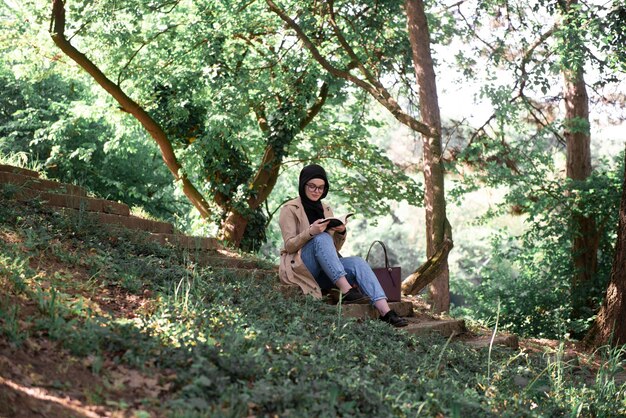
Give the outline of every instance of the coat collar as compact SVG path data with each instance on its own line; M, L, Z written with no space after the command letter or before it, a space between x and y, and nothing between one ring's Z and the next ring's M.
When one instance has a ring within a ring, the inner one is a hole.
M285 203L285 206L294 206L301 209L302 205L303 207L300 196L296 198L291 200ZM331 208L329 205L324 202L322 202L325 211L329 211Z

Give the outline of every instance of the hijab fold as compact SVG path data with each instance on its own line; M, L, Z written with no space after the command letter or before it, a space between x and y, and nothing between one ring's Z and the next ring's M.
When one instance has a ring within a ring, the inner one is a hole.
M321 201L327 194L329 189L329 184L325 170L320 166L316 164L312 164L303 168L299 177L299 194L306 214L310 224L319 219L324 219L324 210ZM323 192L321 196L317 201L313 201L306 196L306 185L311 179L323 179L325 183Z

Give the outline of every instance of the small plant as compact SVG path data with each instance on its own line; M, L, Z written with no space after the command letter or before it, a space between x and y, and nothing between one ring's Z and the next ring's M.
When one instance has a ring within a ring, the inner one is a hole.
M0 334L7 338L7 340L19 346L23 340L27 337L28 333L22 330L19 324L19 305L9 305L8 301L4 301L0 303Z
M120 281L119 283L122 288L134 294L138 293L142 289L143 284L140 278L133 273L119 273Z

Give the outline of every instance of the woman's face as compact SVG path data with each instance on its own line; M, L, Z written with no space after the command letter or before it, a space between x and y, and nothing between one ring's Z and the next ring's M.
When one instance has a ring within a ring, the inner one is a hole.
M325 183L322 179L315 178L308 181L305 186L305 191L306 197L312 201L318 201L321 197L324 191Z

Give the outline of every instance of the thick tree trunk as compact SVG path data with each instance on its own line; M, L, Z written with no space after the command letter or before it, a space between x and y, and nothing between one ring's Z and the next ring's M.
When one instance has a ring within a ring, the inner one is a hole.
M610 280L603 303L595 321L594 325L587 334L585 341L589 346L598 347L605 344L618 345L626 344L626 239L626 171L625 174L625 179L622 186L622 194L620 207L616 246Z
M585 84L582 63L572 68L564 68L562 72L564 80L565 122L565 130L564 134L567 144L566 174L569 179L581 181L589 177L591 173L591 160L588 97ZM579 319L589 315L583 311L594 308L589 290L592 284L597 268L597 255L599 243L599 235L594 219L586 216L574 215L572 221L572 227L575 234L572 245L572 257L575 271L571 281L572 303L572 319ZM571 0L566 4L569 11L578 0Z
M443 245L446 238L446 207L444 185L444 174L442 158L441 129L440 111L438 101L435 72L430 50L430 41L427 21L422 0L406 0L406 12L408 19L408 30L417 82L419 87L420 112L423 123L427 125L432 135L423 135L426 223L427 245L427 256L431 258ZM448 311L450 303L449 290L449 271L446 257L441 266L437 277L430 285L430 293L434 311L438 313Z
M264 116L257 114L260 129L265 133L268 138L264 154L251 184L252 195L247 201L250 211L255 211L267 200L277 181L284 154L286 149L299 132L303 131L308 125L319 113L326 102L329 92L329 84L325 81L320 87L319 93L313 104L303 112L297 130L289 133L289 141L282 141L278 147L268 137L276 130L270 129ZM221 227L219 235L227 242L234 246L239 247L246 231L249 219L232 207Z
M55 44L69 57L88 73L103 88L116 100L122 108L136 118L159 146L163 160L175 179L182 183L184 193L204 219L212 213L206 200L185 175L179 163L169 140L160 125L138 104L125 94L123 90L106 76L89 58L73 47L64 35L65 23L64 0L53 0L51 28L51 36Z
M248 199L248 206L251 211L256 210L267 198L273 189L277 180L282 159L276 157L275 151L273 145L267 145L262 161L256 174L252 182L252 188L256 193ZM219 234L222 239L234 247L239 247L244 236L248 223L248 218L232 207L223 223Z

